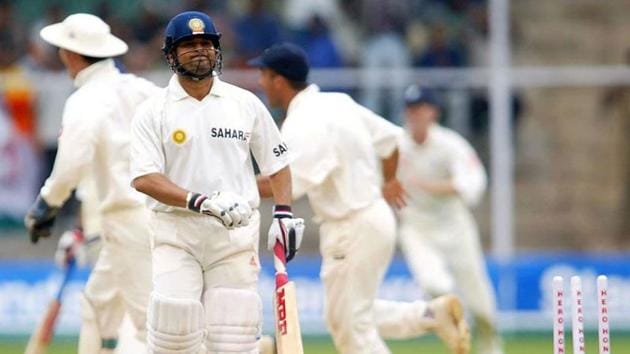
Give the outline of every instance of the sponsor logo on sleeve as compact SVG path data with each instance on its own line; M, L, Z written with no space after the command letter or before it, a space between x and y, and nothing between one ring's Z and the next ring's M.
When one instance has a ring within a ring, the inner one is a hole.
M279 157L287 152L288 150L286 143L282 143L277 146L278 147L273 148L273 152L276 157Z

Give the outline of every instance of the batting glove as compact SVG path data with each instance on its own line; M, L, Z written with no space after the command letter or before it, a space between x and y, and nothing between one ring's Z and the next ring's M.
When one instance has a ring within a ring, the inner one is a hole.
M36 200L27 213L24 220L25 226L29 234L32 243L37 243L40 237L49 237L51 234L53 225L60 208L49 206L45 200L39 195Z
M86 240L81 229L77 228L77 229L67 231L63 233L59 240L55 254L55 263L61 268L65 268L70 262L74 260L77 266L82 267L86 265L88 256L87 251Z
M283 246L287 262L294 258L301 244L304 231L304 220L301 218L293 218L290 206L281 205L274 206L273 220L268 234L267 247L269 250L273 250L276 241L279 241Z
M214 191L210 197L202 194L189 192L187 196L187 208L192 211L218 218L227 229L232 229L248 225L250 216L252 215L252 210L248 202L241 197L233 193Z

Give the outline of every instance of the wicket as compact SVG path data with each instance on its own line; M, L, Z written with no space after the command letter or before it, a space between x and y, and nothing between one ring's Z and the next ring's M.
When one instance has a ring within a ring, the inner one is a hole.
M585 354L584 315L584 308L582 286L582 282L580 276L573 276L570 280L571 323L573 350L573 354ZM554 354L565 354L565 336L564 325L565 321L564 300L564 279L558 275L553 278L553 324L553 342ZM597 277L597 303L599 354L610 354L609 312L608 311L608 281L606 275L601 275Z

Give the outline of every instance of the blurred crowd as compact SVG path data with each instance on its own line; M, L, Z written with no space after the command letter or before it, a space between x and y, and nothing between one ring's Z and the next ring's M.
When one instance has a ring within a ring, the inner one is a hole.
M5 222L19 221L51 169L54 159L64 100L73 89L72 82L65 75L55 49L49 46L39 38L39 30L45 25L63 20L69 13L82 11L96 14L111 25L113 33L124 39L130 45L130 52L120 59L120 66L131 72L166 69L161 52L164 26L170 17L182 10L198 10L210 14L222 35L221 43L225 69L246 68L246 61L274 43L287 40L300 44L307 51L312 68L329 68L350 67L367 69L368 74L358 98L365 105L398 122L402 105L391 103L401 101L404 77L386 79L401 81L400 87L383 92L377 82L384 79L379 72L380 68L394 69L481 66L487 65L488 37L487 4L482 0L232 0L141 0L134 2L95 0L75 1L28 1L0 0L0 219ZM471 100L471 109L480 111L474 117L488 115L485 93ZM485 129L486 119L469 122L472 129ZM30 8L36 4L42 8L36 11ZM55 80L53 84L45 84L45 80Z

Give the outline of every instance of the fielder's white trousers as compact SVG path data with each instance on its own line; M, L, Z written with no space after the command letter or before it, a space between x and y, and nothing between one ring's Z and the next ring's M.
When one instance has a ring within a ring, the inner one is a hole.
M426 309L426 303L422 301L410 303L376 300L376 296L394 252L396 228L394 215L385 201L380 199L368 207L354 213L345 219L333 221L325 221L320 228L322 263L321 276L325 292L325 318L336 348L342 354L357 354L390 353L381 336L388 338L408 338L417 336L426 332L422 318Z
M84 291L84 295L93 313L84 315L84 321L79 348L79 353L93 354L99 351L101 346L101 340L115 340L124 316L127 312L131 321L138 331L138 338L144 341L145 335L146 313L146 307L151 289L151 258L148 228L148 210L142 207L106 213L102 218L102 231L103 245L96 263L90 275ZM91 312L83 307L84 312Z
M423 289L433 296L440 296L448 293L459 292L467 308L471 311L482 330L494 336L495 310L496 306L494 293L486 269L482 250L476 225L472 216L467 210L456 209L449 216L448 220L432 220L422 216L419 211L409 210L404 210L400 214L400 244L412 273Z

